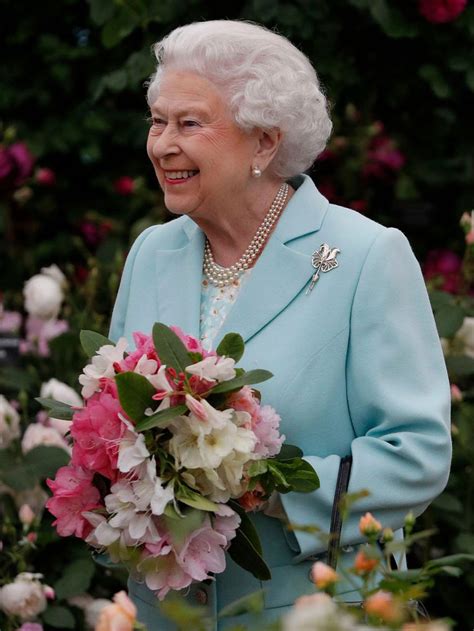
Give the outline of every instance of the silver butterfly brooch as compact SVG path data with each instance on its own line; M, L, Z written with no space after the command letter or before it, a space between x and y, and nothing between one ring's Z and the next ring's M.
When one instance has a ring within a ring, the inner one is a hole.
M312 258L312 265L315 269L315 270L306 294L307 295L311 292L319 278L319 272L327 272L339 266L336 258L337 254L341 251L337 248L331 248L327 243L323 243L318 250L313 253Z

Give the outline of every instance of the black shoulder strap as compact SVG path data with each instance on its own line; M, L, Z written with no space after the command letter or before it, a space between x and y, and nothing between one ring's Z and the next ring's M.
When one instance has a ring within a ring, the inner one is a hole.
M342 496L347 493L352 463L352 456L347 456L341 459L339 469L332 509L330 531L330 536L327 557L327 564L336 570L339 545L341 536L342 522L342 517L340 507Z

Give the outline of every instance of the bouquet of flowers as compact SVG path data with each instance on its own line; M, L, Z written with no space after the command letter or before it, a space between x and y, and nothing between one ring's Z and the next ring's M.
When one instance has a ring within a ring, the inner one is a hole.
M225 569L225 551L237 562L263 581L270 578L257 533L247 513L263 504L273 492L312 491L319 487L318 477L298 448L283 444L284 438L278 431L280 418L273 408L261 404L259 392L249 386L271 378L272 374L264 370L244 370L234 366L244 353L244 340L236 333L226 335L215 351L207 352L198 341L175 328L155 323L152 336L138 332L133 335L136 349L126 353L127 342L123 337L116 344L91 330L81 332L81 344L91 360L80 376L85 407L77 408L49 399L38 399L54 418L72 420L70 432L73 442L71 463L59 469L54 480L47 480L53 494L46 506L56 518L54 524L61 536L75 535L109 555L112 561L124 563L136 579L141 580L162 599L171 590L180 590L194 581L202 581Z

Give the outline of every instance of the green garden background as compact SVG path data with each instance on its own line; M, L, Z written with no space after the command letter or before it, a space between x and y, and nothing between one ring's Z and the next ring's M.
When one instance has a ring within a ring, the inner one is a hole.
M437 529L429 540L416 546L411 559L413 565L438 556L474 551L474 214L474 59L474 3L463 0L331 0L231 0L228 4L211 0L47 0L38 4L0 0L0 232L2 240L0 259L0 555L0 588L22 571L41 572L57 594L40 616L44 629L87 629L84 599L108 598L125 583L122 572L97 566L79 539L59 540L51 526L52 519L43 508L46 478L69 459L65 448L38 443L25 449L23 437L29 425L46 422L35 399L44 384L54 377L80 392L77 376L87 360L79 348L78 333L83 328L106 332L126 253L137 234L148 225L169 220L153 171L146 156L147 116L144 83L155 68L150 46L174 27L196 20L229 18L257 21L289 37L314 63L331 104L334 127L333 137L309 174L330 200L406 233L423 268L444 349L452 387L454 460L448 487L420 519L417 527ZM473 629L474 566L467 564L438 578L424 604L433 615L453 618L456 630ZM66 277L61 282L64 297L60 312L38 321L26 311L22 287L28 279L55 264ZM19 431L10 431L6 404L18 413ZM20 626L0 611L0 629L13 630ZM17 513L26 502L33 510L35 518L29 523Z

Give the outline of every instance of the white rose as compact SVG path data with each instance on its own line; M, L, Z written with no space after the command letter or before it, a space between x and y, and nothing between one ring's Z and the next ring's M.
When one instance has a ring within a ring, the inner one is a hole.
M34 618L45 609L47 604L42 584L35 578L36 575L25 573L17 576L13 582L3 586L0 590L0 608L9 616L18 616L22 621Z
M23 453L25 454L35 447L42 445L49 446L56 446L61 448L70 453L70 448L58 431L51 427L46 427L40 423L32 423L27 428L23 436L21 443Z
M73 388L62 382L52 377L49 381L42 384L40 394L41 398L51 398L57 401L62 402L75 407L83 408L83 402L81 398ZM63 436L70 430L71 422L51 417L49 419L49 425L57 431Z
M354 631L363 627L358 627L354 618L344 613L332 599L331 597L323 593L317 593L306 596L303 596L297 599L294 606L282 619L282 627L283 631L294 631L296 628L299 631L314 631L318 629L331 629L331 631Z
M64 294L60 283L54 278L48 275L42 274L37 274L30 278L25 284L23 289L23 293L25 301L25 309L30 315L43 320L47 320L57 318L64 298Z
M41 268L41 274L49 277L56 281L61 287L65 287L67 284L66 278L58 266L54 264L50 266Z
M5 398L3 395L0 395L0 448L6 448L12 441L20 436L20 418L17 412Z
M465 317L463 323L461 327L457 332L455 336L455 342L460 342L462 345L462 350L464 354L470 357L474 358L474 317Z

